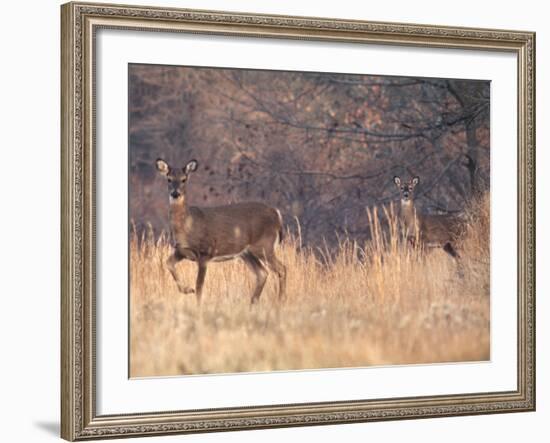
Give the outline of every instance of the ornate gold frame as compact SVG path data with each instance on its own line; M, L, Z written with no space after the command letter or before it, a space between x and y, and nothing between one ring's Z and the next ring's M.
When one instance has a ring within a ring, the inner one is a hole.
M61 436L70 441L100 438L327 424L523 411L533 411L535 407L535 33L527 32L368 22L311 18L98 4L69 3L62 6L61 70L62 80L62 176L61 180L62 218L61 379ZM106 27L119 29L198 33L295 39L302 39L450 48L466 48L516 53L518 61L518 370L517 391L504 392L305 404L100 416L95 412L95 336L95 260L94 81L94 36L97 29Z

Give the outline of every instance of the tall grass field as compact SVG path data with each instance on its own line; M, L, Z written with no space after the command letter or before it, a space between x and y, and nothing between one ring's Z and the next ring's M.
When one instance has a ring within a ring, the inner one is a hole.
M130 241L130 376L135 377L375 366L386 365L481 361L490 359L490 283L489 198L487 194L466 210L465 233L459 244L460 264L441 249L419 250L407 242L392 206L365 211L365 223L370 226L371 240L359 245L351 237L341 238L336 249L320 243L317 247L302 247L299 233L294 235L287 234L275 251L287 269L287 297L281 301L277 299L277 278L271 273L257 305L250 305L255 278L240 260L209 264L201 306L197 304L195 294L181 294L164 264L171 251L167 236L132 235ZM196 263L184 261L177 265L183 281L194 287L197 269Z

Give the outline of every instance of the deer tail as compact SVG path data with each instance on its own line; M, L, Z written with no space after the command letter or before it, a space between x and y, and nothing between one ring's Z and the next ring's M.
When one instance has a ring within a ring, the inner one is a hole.
M477 191L476 190L476 179L477 165L474 159L468 154L464 154L464 155L466 159L466 163L465 165L468 170L470 177L470 183L472 191L473 192Z
M279 223L278 236L278 243L280 244L283 240L284 234L283 223L283 219L280 211L278 210L280 209L275 209L277 214Z

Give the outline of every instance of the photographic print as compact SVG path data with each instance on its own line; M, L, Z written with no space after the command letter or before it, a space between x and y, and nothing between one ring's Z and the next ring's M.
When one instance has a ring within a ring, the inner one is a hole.
M128 65L129 109L129 229L130 377L145 377L486 361L490 359L490 81L455 79L132 64Z
M535 32L525 31L214 11L72 2L61 6L61 436L68 440L165 435L533 411L536 403L535 326L535 140Z

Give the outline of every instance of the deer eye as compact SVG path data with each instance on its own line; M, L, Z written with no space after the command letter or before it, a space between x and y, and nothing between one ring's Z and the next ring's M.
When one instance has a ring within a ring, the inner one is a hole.
M181 179L182 184L183 183L187 180L186 179L185 177Z
M168 182L171 183L172 181L172 179L170 178L168 178Z

